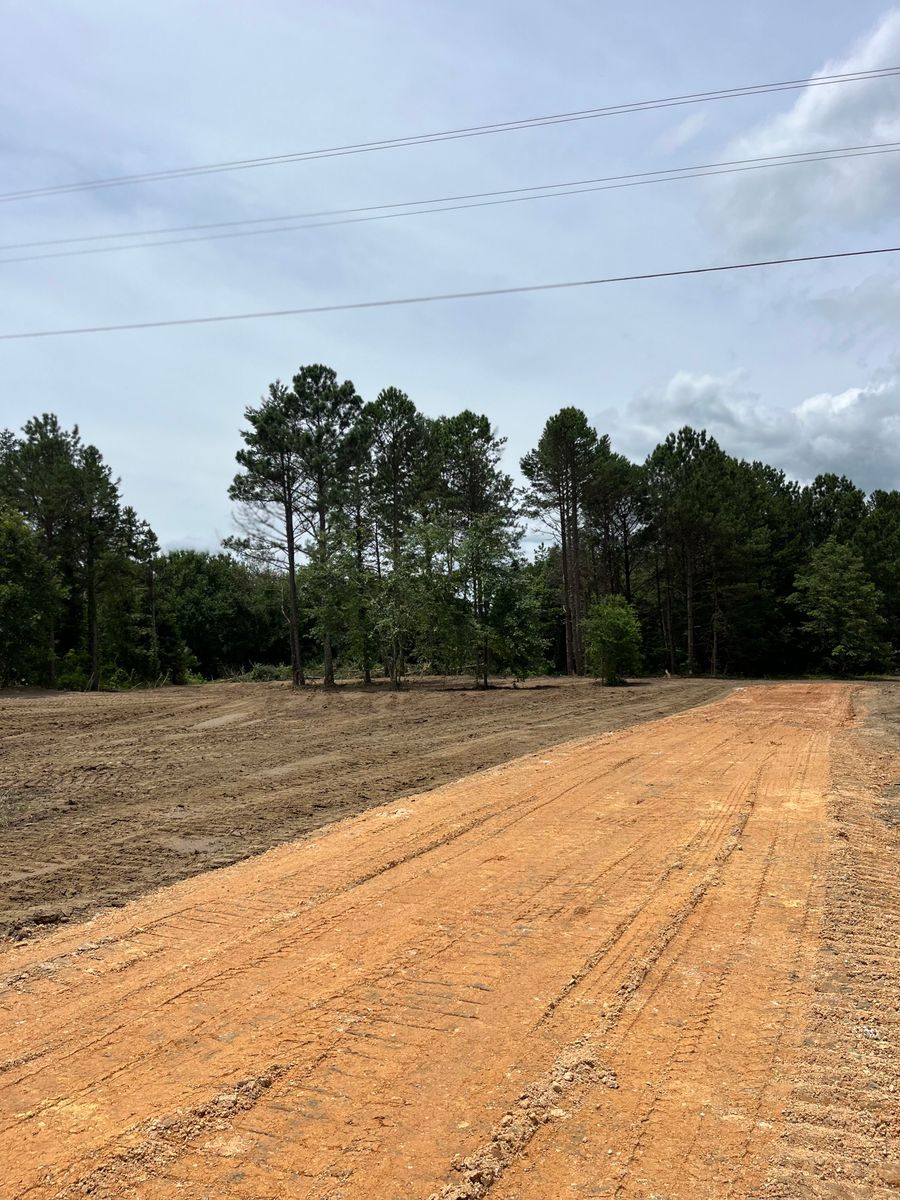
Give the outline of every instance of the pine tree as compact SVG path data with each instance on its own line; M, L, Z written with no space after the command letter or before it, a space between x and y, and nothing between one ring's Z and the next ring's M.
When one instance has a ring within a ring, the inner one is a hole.
M347 578L341 562L344 542L342 527L347 485L347 472L351 469L357 446L356 429L361 417L362 402L350 380L339 383L335 371L319 363L301 368L293 378L292 392L296 413L299 513L310 538L306 548L312 570L317 611L317 627L322 641L324 686L334 687L333 642L337 627L341 605L339 593Z
M297 576L298 522L303 503L305 480L301 455L300 404L295 392L276 380L258 407L248 406L244 415L249 427L240 432L246 446L237 452L236 459L242 470L236 475L229 489L229 497L238 504L237 521L244 537L225 539L225 545L258 565L285 568L287 578L287 617L293 687L303 686L305 680L301 647Z
M548 420L536 449L521 459L521 468L530 485L529 501L533 515L542 517L559 536L568 674L583 674L585 664L582 631L584 607L583 563L581 549L581 526L586 493L597 463L598 443L596 431L591 428L583 411L573 407L566 407Z
M44 636L60 598L60 586L42 548L39 537L19 513L0 507L0 685L5 686L22 682L30 682L43 674L43 654Z

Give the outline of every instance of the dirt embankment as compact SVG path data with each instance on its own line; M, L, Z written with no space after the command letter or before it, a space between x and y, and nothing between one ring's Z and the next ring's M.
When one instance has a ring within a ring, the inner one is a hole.
M842 685L796 684L740 689L722 701L640 727L557 746L406 801L398 800L260 857L181 883L82 925L63 928L1 952L0 1152L2 1200L172 1200L429 1200L525 1200L595 1196L632 1200L745 1200L769 1195L801 1200L892 1200L900 1179L889 1136L896 1120L897 830L891 823L890 789L900 780L900 755L874 722L860 731L854 711L861 690Z
M333 695L316 688L294 695L285 685L218 685L103 695L0 693L0 940L87 915L185 877L236 861L383 802L415 793L560 741L656 718L723 695L731 685L705 680L654 681L623 689L602 689L587 681L541 680L519 689L507 687L483 693L455 686L417 685L399 694L341 686Z

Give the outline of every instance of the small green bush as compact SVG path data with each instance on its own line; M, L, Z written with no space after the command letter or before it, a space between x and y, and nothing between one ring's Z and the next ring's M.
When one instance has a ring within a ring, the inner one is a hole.
M234 677L243 682L268 682L291 680L291 667L287 665L280 665L260 663L254 664L246 671Z
M59 664L56 681L56 687L62 690L81 691L86 689L88 684L88 670L85 656L72 648L65 654Z
M633 608L621 595L610 595L591 607L584 624L584 637L587 662L590 669L607 686L619 685L625 682L625 676L639 673L641 669L641 632L638 618Z
M101 691L115 691L134 690L137 686L133 674L117 666L111 671L101 676Z

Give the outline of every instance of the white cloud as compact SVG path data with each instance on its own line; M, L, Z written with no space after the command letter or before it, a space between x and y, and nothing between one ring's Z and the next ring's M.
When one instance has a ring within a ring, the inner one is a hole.
M716 222L734 243L752 252L773 250L794 243L797 234L809 231L820 235L823 227L869 231L897 213L897 198L900 193L900 153L847 158L814 165L775 167L721 178L711 185ZM804 89L790 108L731 142L722 157L730 159L782 155L887 142L900 142L900 76L820 86ZM830 60L815 74L823 76L896 66L900 60L900 9L893 7L845 58Z
M789 476L806 482L824 471L848 475L865 490L900 488L900 365L881 372L867 383L836 393L817 393L783 409L764 403L759 394L749 389L744 372L716 375L678 371L662 389L641 391L623 412L600 414L600 427L611 430L614 445L641 459L665 434L686 424L709 431L727 452L752 460L757 458L784 469Z
M674 153L681 149L695 139L708 124L708 113L704 111L699 111L691 114L679 122L670 130L657 139L656 148L663 153L668 154Z

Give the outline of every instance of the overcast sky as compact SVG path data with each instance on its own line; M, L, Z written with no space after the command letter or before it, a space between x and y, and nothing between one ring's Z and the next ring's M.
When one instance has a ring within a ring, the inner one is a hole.
M581 406L618 449L640 460L667 432L685 423L709 429L730 452L773 462L801 480L827 469L848 473L867 489L900 487L900 255L407 308L0 344L0 425L19 427L31 414L52 410L98 445L122 480L124 496L154 526L164 546L214 547L231 528L227 496L243 409L273 381L314 360L331 365L369 400L386 385L400 386L431 416L467 407L486 412L508 441L508 468L534 444L548 415L566 403ZM900 64L900 9L862 0L759 0L752 5L656 0L628 7L583 0L511 3L289 0L156 0L0 0L0 191L301 150L748 84ZM900 154L274 235L0 265L0 332L204 315L517 285L900 243ZM1 244L200 222L234 220L534 185L754 156L900 140L900 78L627 115L428 146L0 204Z

